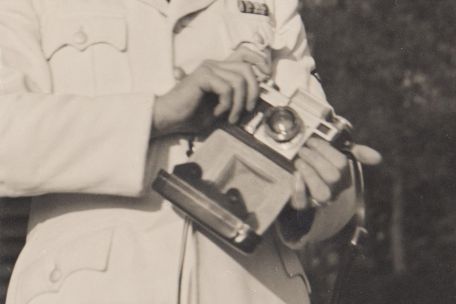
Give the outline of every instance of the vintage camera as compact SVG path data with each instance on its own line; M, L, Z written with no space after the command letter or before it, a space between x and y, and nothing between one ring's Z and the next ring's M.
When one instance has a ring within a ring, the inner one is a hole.
M238 124L234 125L221 122L207 138L202 145L190 158L188 163L177 165L172 174L161 169L153 184L154 189L192 219L203 232L224 241L245 253L253 252L262 235L275 220L293 193L294 169L293 161L301 147L314 135L322 138L340 149L348 148L351 143L350 137L352 126L347 120L335 114L331 107L302 90L298 90L290 97L283 95L272 82L261 84L261 94L255 110L244 115Z
M262 92L259 104L253 114L247 115L242 120L239 127L252 136L257 141L267 146L274 151L289 160L293 160L297 153L310 137L317 136L331 143L340 149L344 149L350 146L351 140L352 125L344 118L335 114L332 108L328 105L302 90L298 90L289 98L281 94L277 89L273 83L266 83L261 85Z

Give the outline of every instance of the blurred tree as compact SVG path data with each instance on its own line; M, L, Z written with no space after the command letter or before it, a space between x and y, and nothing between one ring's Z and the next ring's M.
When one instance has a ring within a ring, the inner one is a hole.
M456 105L454 101L456 90L456 0L344 0L303 0L303 18L311 35L314 53L328 98L338 111L356 125L356 139L378 148L384 155L384 164L378 168L367 168L368 214L371 240L364 259L360 259L356 266L365 294L357 289L348 303L365 303L382 303L392 301L396 303L456 303L456 206L453 201L456 196L456 152ZM383 287L384 294L373 299L366 294ZM323 253L333 252L334 245ZM376 288L369 285L370 280L375 282Z

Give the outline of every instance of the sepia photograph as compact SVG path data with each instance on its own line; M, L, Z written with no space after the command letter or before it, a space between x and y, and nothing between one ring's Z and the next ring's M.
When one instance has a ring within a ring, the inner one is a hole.
M0 0L0 303L21 304L452 304L456 301L456 0Z

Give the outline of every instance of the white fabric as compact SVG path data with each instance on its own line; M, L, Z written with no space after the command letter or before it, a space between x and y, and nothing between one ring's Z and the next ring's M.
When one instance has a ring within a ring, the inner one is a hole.
M297 0L257 0L267 4L271 11L270 17L240 13L235 0L174 0L169 4L163 0L1 0L0 5L0 196L33 196L28 240L15 268L8 293L7 304L39 304L176 303L179 254L182 248L183 219L149 187L159 168L169 169L186 159L182 138L176 136L148 142L155 96L166 93L174 86L173 69L179 67L190 73L205 59L224 60L238 44L249 43L257 34L271 42L275 81L288 94L299 86L324 99L321 88L310 74L315 62L310 57L304 30L297 9ZM273 239L272 233L268 234L255 256L243 257L220 248L202 235L192 232L184 262L183 303L260 303L265 304L308 303L307 290L302 270L295 255Z

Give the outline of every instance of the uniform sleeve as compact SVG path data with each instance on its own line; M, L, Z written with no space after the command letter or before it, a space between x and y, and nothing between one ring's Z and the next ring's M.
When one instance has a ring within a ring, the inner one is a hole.
M298 11L298 0L281 0L275 2L275 36L272 55L275 79L282 93L291 96L296 89L304 90L323 102L327 103L325 95L320 83L312 73L315 69L315 62L311 55L304 26ZM329 207L308 210L299 216L295 210L285 209L276 224L281 239L287 246L293 249L298 249L302 247L308 242L323 240L335 234L347 224L354 214L356 209L354 188L351 187L341 193ZM302 219L302 224L290 219Z
M143 187L143 178L151 125L154 97L138 94L92 97L51 94L50 70L41 50L38 21L30 0L6 0L0 2L0 196L25 196L56 192L74 192L108 194L131 196L139 195Z
M275 1L275 12L274 16L275 30L275 36L273 44L273 53L272 53L275 81L280 88L281 92L288 96L292 95L297 88L301 89L313 95L323 102L326 102L326 97L319 81L312 73L315 69L315 61L311 55L306 33L301 17L298 12L298 0L282 0L280 1Z

